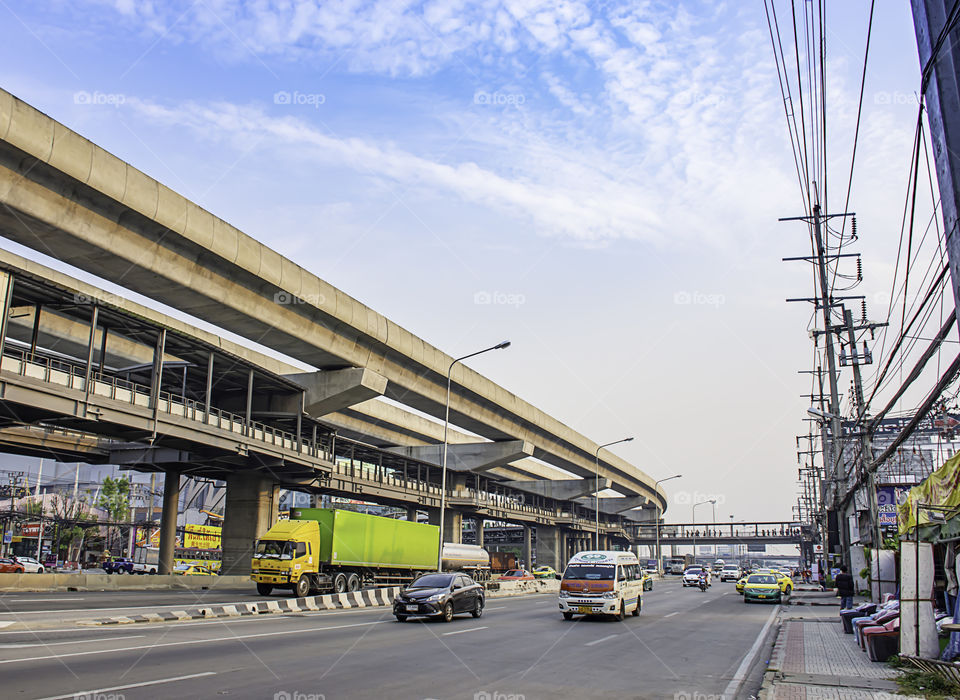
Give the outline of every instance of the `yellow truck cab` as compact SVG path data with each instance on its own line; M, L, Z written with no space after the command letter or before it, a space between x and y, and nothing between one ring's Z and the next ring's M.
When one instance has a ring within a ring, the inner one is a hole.
M310 592L310 577L305 575L316 571L315 558L320 546L319 523L313 520L286 520L277 523L257 542L251 569L252 579L256 582L258 593L268 596L274 587L296 587L302 577L305 583L300 587L295 589L298 595L305 596Z

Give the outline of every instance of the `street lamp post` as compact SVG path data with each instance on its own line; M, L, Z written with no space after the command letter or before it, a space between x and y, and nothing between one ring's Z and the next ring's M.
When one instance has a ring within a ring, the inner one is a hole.
M695 527L696 522L695 517L695 511L696 507L707 503L711 503L715 505L717 499L710 499L693 504L692 509L692 523ZM694 564L696 564L697 553L696 548L697 536L695 529L694 533L693 556L694 560Z
M442 554L444 538L444 526L446 491L448 437L452 370L454 365L472 357L494 350L505 349L511 345L511 341L504 341L494 346L454 359L448 367L447 378L443 439L441 489L441 499L439 523L439 547L437 563L437 571L442 572Z
M595 549L599 551L599 535L600 529L599 520L599 451L604 448L620 443L632 441L633 437L626 438L611 442L598 446L595 452L595 501L596 521L595 544Z
M672 479L681 478L682 475L678 474L663 479L657 480L654 486L656 506L656 553L658 573L659 575L663 575L662 560L660 542L660 529L661 513L659 501L656 495L657 487L659 484Z

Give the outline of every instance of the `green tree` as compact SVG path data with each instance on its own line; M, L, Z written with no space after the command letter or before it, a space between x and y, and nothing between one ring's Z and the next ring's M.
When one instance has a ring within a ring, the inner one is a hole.
M101 487L100 494L96 505L107 512L108 518L112 523L128 519L130 508L130 481L125 477L118 478L106 477ZM116 526L110 526L107 531L113 535L110 539L116 539L120 529Z

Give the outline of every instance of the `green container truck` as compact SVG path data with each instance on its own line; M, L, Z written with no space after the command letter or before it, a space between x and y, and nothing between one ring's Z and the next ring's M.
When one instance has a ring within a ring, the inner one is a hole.
M347 592L371 585L401 585L411 581L422 572L436 570L440 529L436 526L336 509L298 508L290 511L290 519L278 522L259 539L253 556L251 577L261 595L269 595L274 588L289 588L299 597L316 592ZM489 568L489 555L480 547L457 545L453 568L465 570Z

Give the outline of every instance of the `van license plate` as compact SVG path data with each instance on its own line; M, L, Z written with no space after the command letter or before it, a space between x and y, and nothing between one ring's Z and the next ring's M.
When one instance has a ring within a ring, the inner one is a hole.
M581 614L588 614L592 613L592 608L588 606L579 606L577 611Z

